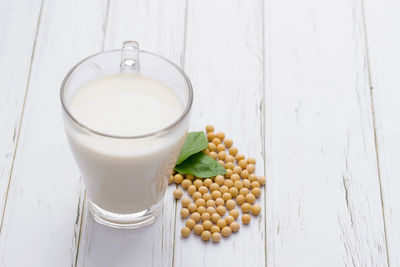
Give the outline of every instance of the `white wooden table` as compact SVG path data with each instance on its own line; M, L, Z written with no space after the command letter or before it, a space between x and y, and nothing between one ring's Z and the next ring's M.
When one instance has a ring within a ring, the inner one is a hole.
M400 1L396 0L223 0L84 0L0 0L0 267L95 266L372 266L400 266L400 79ZM128 38L139 41L143 49L161 54L182 66L191 79L195 90L191 129L203 129L205 124L212 123L232 137L242 152L258 158L257 173L267 175L267 187L261 199L262 211L260 218L236 234L218 244L204 243L197 238L182 239L179 232L183 224L171 195L172 188L168 188L161 216L153 226L138 230L126 231L111 229L95 224L88 213L84 187L65 138L61 117L59 90L64 75L76 62L89 54L118 47Z

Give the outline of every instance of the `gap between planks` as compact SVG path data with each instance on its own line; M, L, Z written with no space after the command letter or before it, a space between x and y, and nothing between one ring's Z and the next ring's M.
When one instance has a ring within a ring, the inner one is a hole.
M181 67L184 72L185 70L185 58L186 52L187 32L187 26L188 10L189 0L185 0L184 17L184 30L183 35L184 33L183 40L183 46L181 56ZM175 201L174 218L174 228L173 239L172 258L172 262L170 266L175 267L175 256L176 236L176 229L177 215L178 201Z
M32 69L32 67L35 55L36 46L40 25L43 8L44 0L41 0L38 18L36 26L35 36L34 39L30 61L28 74L27 78L25 91L24 98L21 111L21 115L19 119L19 124L17 132L15 138L15 128L14 133L13 139L15 139L15 145L12 162L11 164L9 177L6 190L4 203L3 207L3 211L0 224L0 234L1 234L6 210L7 206L9 190L13 173L15 160L17 152L19 141L22 123L24 115L25 107L28 93L29 89Z
M79 209L79 203L78 206L78 212L80 212L81 213L77 215L77 219L79 219L80 220L79 225L78 237L78 241L76 245L76 251L74 257L75 257L74 264L73 266L76 267L78 262L79 252L80 247L82 230L85 212L85 211L87 207L86 203L87 199L86 190L84 187L84 193L82 209ZM104 51L106 35L107 28L109 15L110 6L111 0L107 0L107 4L106 9L105 16L103 24L103 41L101 50L102 52Z
M73 266L76 267L78 262L79 253L81 238L83 221L84 219L84 212L87 206L86 203L87 198L86 191L85 189L84 192L82 202L83 200L82 207L81 209L80 206L81 198L79 198L78 205L78 211L77 220L79 220L78 243L77 241L75 257Z
M381 167L378 149L378 142L376 126L375 106L374 101L374 97L373 90L374 90L372 82L372 75L371 71L369 50L368 41L368 32L366 26L366 18L365 13L364 0L360 0L362 17L362 23L364 39L364 42L366 58L367 71L369 88L370 100L372 121L373 125L374 139L376 159L377 168L379 184L379 190L381 203L381 207L383 219L384 235L385 239L386 253L387 263L389 267L390 267L390 260L388 243L387 238L387 232L385 211L383 197L381 177Z
M111 2L111 0L107 0L107 5L106 9L105 18L103 24L103 42L101 51L104 51L105 46L106 34L108 22L110 6Z
M261 133L262 141L261 139L262 149L262 156L264 163L264 171L263 175L267 178L267 171L266 150L265 148L266 144L265 137L266 137L265 133L266 121L266 110L265 106L266 100L266 76L265 74L266 70L265 66L266 62L265 60L266 48L266 40L265 36L266 26L265 28L266 22L266 5L265 1L261 1L262 15L262 20L261 18L262 26L262 46L263 44L262 53L262 98L260 107L261 113L260 119L261 129ZM267 204L266 187L268 186L268 182L263 189L264 193L264 201L263 206L264 204L264 247L265 255L264 259L266 267L268 266L267 240ZM268 56L271 53L269 44ZM270 36L268 34L268 41L270 40Z

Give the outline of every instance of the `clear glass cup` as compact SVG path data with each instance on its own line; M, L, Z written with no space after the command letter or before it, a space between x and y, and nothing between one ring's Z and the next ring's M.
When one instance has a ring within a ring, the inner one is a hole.
M121 49L107 51L90 56L79 62L68 72L62 83L61 90L61 99L65 129L73 155L82 174L86 189L90 211L96 221L104 225L119 228L136 228L153 223L162 206L162 200L171 174L186 137L193 98L192 86L186 74L176 65L170 61L158 55L140 50L137 43L132 41L126 41ZM84 125L69 112L69 105L74 94L88 83L104 76L121 73L122 72L134 72L155 79L171 88L181 102L183 109L182 113L176 121L163 129L140 136L116 136L99 132Z

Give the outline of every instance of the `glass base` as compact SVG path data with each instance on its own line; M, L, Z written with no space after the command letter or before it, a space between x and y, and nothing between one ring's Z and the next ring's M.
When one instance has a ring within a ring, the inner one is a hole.
M89 206L90 211L95 221L100 224L110 227L121 229L131 229L140 228L154 223L156 217L161 209L163 203L162 198L158 203L146 210L130 214L119 214L107 211L101 208L95 204L90 200L88 200Z

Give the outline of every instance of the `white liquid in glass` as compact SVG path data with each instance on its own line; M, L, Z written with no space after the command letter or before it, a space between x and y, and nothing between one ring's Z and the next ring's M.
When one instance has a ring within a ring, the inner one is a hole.
M163 195L171 172L184 141L186 130L158 138L123 139L106 137L87 133L74 128L68 128L67 133L75 157L84 179L88 197L101 208L111 212L122 214L133 213L143 211L158 203ZM77 91L70 102L69 107L71 114L82 124L93 130L106 134L117 136L134 136L148 134L162 129L175 122L183 112L183 108L179 99L171 89L156 80L137 74L117 74L93 81Z

